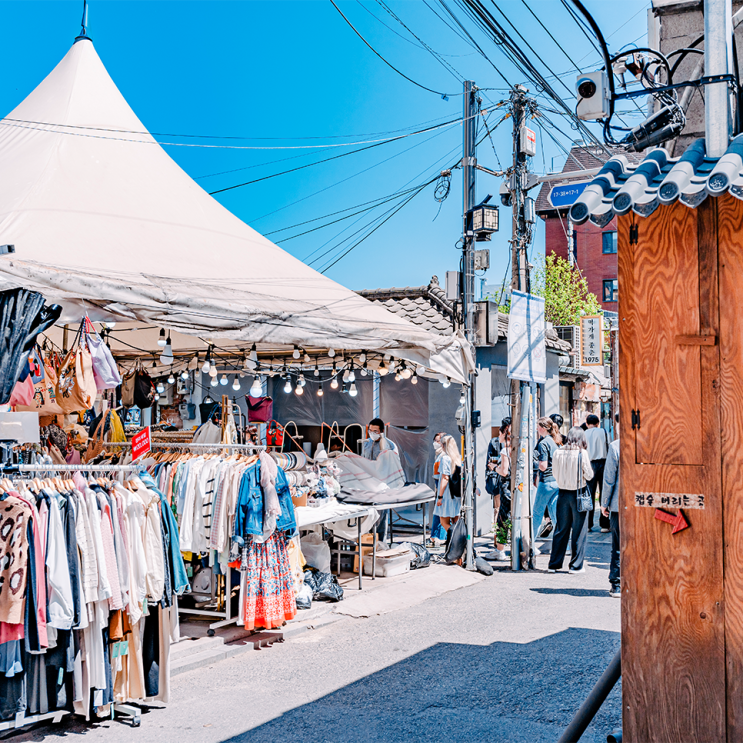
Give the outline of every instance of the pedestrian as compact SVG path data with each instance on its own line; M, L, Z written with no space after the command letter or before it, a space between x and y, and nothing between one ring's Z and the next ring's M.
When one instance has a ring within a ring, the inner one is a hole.
M564 422L563 416L558 413L553 413L548 417L554 422L557 427L558 431L562 434L562 430Z
M589 414L586 419L586 428L585 432L589 456L594 475L587 483L591 494L591 502L592 508L588 516L588 531L592 532L594 524L594 515L597 489L602 485L604 469L610 441L607 430L599 427L600 419L594 414ZM600 515L601 532L608 533L609 529L609 520Z
M562 569L568 543L571 542L571 557L569 567L571 574L585 571L584 561L587 538L587 513L578 510L578 492L593 475L587 448L585 433L580 427L574 427L569 430L566 444L558 449L553 455L553 473L559 489L556 513L557 519L548 568L548 572L556 572Z
M535 449L535 457L538 470L538 481L533 512L532 535L536 538L544 531L541 527L545 509L547 510L551 524L547 533L554 530L556 522L556 506L559 490L552 471L552 462L554 454L562 442L562 436L553 420L548 417L542 417L537 420L537 432L539 440Z
M449 537L450 527L458 520L461 507L461 469L462 459L454 438L446 433L441 439L442 452L440 460L439 477L436 505L434 509L434 516L439 516L441 524Z
M619 430L619 413L615 413L616 434L617 438L610 444L604 472L601 493L601 510L603 515L609 518L612 537L612 545L609 574L610 588L610 596L621 598L620 575L620 535L619 512L619 457L620 453Z
M494 514L494 550L484 556L486 560L508 561L505 551L508 536L511 510L511 487L510 468L511 446L511 417L502 419L497 442L492 439L488 451L488 467L491 474L490 481L492 490Z
M443 432L439 432L435 434L433 441L434 455L433 473L434 491L437 495L439 490L440 468L441 458L443 451L441 443L441 439L446 434ZM446 532L441 523L440 516L434 513L432 516L429 546L436 546L440 543L445 541L446 537Z

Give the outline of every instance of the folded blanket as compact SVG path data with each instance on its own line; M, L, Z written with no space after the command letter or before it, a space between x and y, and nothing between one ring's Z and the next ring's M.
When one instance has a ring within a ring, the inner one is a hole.
M431 488L422 483L419 483L397 488L389 488L382 491L358 490L344 490L336 497L346 503L378 505L403 503L425 499L431 500L435 499L435 493Z

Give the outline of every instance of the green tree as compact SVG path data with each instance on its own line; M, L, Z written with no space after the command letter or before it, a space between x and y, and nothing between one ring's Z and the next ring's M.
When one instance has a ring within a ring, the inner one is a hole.
M579 325L581 314L592 315L600 314L602 308L597 297L589 291L587 282L576 266L572 265L566 260L551 253L545 257L540 259L532 274L532 293L545 299L545 320L556 326Z

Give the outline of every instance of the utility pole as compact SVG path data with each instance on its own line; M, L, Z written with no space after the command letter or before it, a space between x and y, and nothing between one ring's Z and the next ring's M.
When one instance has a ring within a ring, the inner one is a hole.
M472 218L471 211L475 207L476 161L476 87L473 81L464 81L463 138L463 213L462 308L466 340L475 345L475 293L474 234L471 222ZM469 570L475 570L474 547L475 468L475 446L472 415L475 404L475 374L470 374L469 384L464 391L464 429L464 453L462 471L464 503L464 513L467 536L465 568Z
M524 211L524 207L527 190L527 156L523 151L521 140L527 112L535 103L526 95L528 91L524 86L517 85L511 90L510 100L513 123L513 166L510 187L512 206L512 237L511 242L512 290L530 292L530 286L527 257L528 233ZM513 570L521 570L522 522L523 502L522 497L525 491L531 508L530 488L531 478L530 458L527 441L522 441L528 430L527 426L522 424L522 416L529 417L529 395L525 384L517 380L511 380L511 397L513 408L511 431L511 485L512 489L511 508L511 564ZM531 392L533 400L535 389L533 385Z

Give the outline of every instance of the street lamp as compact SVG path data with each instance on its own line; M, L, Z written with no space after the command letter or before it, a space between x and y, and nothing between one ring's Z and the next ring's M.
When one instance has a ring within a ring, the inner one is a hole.
M470 211L472 230L475 234L476 241L490 241L492 233L499 231L499 210L497 205L485 203L482 203Z

